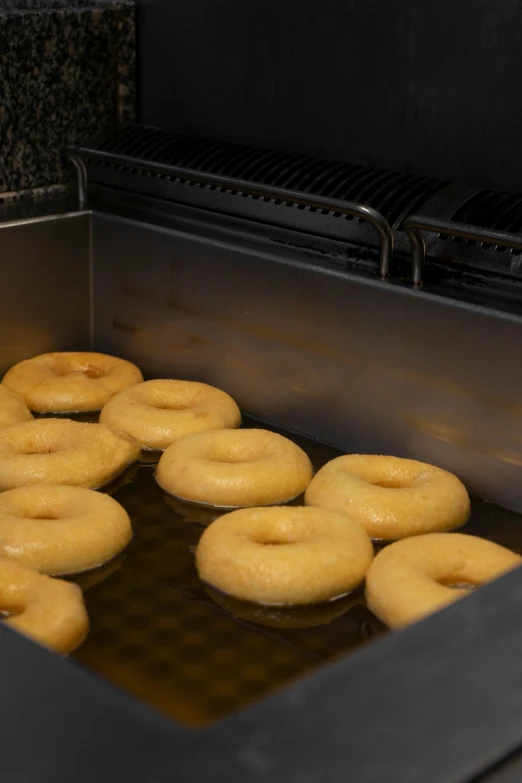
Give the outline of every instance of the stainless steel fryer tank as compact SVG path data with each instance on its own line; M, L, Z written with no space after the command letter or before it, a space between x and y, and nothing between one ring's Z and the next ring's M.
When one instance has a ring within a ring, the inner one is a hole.
M347 273L322 258L205 228L199 231L187 220L138 220L95 211L1 224L0 255L4 262L4 284L0 289L1 315L0 372L16 361L42 351L92 348L115 353L138 362L148 376L184 376L217 384L235 396L245 413L349 450L387 452L424 459L456 471L474 493L505 507L521 511L519 367L515 348L522 332L521 318L428 295L405 286ZM198 735L166 722L72 662L63 661L0 627L0 663L9 669L0 725L9 728L2 761L4 765L18 748L19 781L38 768L39 780L88 780L102 768L113 776L119 770L126 780L170 780L180 763L182 780L273 780L312 779L320 767L330 779L345 779L346 763L354 775L365 769L367 781L465 781L515 749L519 741L517 694L521 693L518 660L522 637L513 621L520 599L520 574L514 573L404 633L392 634ZM347 708L356 709L359 720L339 736L333 727L345 724ZM31 735L35 758L19 752ZM495 689L488 686L493 664ZM433 721L437 722L437 742L433 742Z

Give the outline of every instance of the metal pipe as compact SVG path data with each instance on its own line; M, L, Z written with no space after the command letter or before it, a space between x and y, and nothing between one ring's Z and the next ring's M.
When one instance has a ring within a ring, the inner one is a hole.
M176 179L185 180L227 190L236 191L252 196L277 200L311 208L344 214L359 218L371 224L378 234L380 246L379 272L382 278L389 276L391 259L393 252L393 234L388 222L380 213L371 207L353 202L326 198L288 189L271 187L258 183L167 164L154 162L79 146L69 147L69 156L75 165L78 160L85 158L91 161L141 170Z
M87 204L87 173L85 163L81 157L73 155L69 155L69 158L75 167L77 172L78 204L80 210L84 210Z
M522 250L522 235L513 234L497 230L444 220L416 215L406 217L403 223L403 229L407 235L411 246L412 266L412 278L415 285L421 285L423 281L423 272L426 254L426 244L422 233L423 231L461 238L514 249Z

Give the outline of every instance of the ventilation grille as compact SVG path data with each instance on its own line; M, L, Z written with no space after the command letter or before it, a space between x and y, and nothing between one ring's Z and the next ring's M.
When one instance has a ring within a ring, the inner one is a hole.
M105 152L246 180L269 186L294 190L314 195L360 203L374 208L384 216L392 227L397 227L403 217L414 212L447 184L436 180L377 170L362 166L346 164L210 140L178 135L163 130L129 125L96 141L95 149Z
M488 190L478 192L462 205L452 216L452 220L471 225L488 228L515 234L522 233L522 196L503 194ZM496 251L510 253L518 255L520 251L499 246L495 246ZM479 244L485 249L493 247L491 244L474 242L467 239L466 244Z

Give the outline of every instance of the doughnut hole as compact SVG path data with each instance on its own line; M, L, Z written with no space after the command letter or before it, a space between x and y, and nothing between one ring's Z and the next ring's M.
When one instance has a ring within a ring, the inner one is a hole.
M387 460L379 459L378 461L354 462L352 469L353 473L360 479L365 482L374 486L386 489L404 489L412 486L416 484L421 484L425 478L425 472L423 463L407 460Z
M160 410L181 411L187 410L196 407L201 399L201 390L198 388L193 388L189 387L184 389L180 386L163 386L153 385L146 383L135 391L137 399L146 404Z
M57 357L50 360L48 366L50 373L57 377L61 377L80 374L92 380L98 379L108 374L106 369L98 365L83 362L80 360L69 359L65 357Z
M12 440L10 445L14 452L21 455L30 456L47 455L67 450L73 445L70 439L62 437L58 433L49 431L37 431L27 430L22 432L20 437Z
M211 445L208 455L201 457L211 462L215 462L228 464L249 463L261 460L267 457L266 449L258 444L245 440L237 442L214 441Z

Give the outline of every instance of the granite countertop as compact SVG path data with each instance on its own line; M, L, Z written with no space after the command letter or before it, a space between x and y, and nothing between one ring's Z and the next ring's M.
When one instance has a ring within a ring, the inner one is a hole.
M134 6L133 0L0 0L0 13L9 13L19 11L38 11L66 9L71 11L85 9L102 8L108 6L117 7Z
M135 3L127 0L0 0L0 202L27 194L32 197L63 185L74 175L63 157L64 146L100 132L119 122L135 120Z

